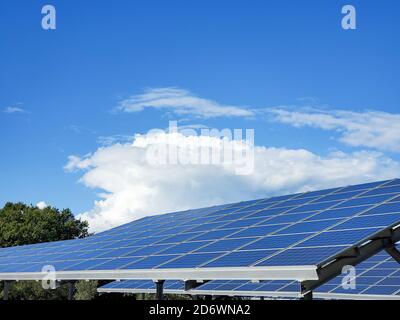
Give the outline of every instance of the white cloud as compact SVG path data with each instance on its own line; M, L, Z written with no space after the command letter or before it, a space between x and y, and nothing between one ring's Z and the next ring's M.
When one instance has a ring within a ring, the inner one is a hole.
M115 144L100 148L92 154L83 157L71 156L66 166L67 170L84 171L80 181L86 186L101 191L100 198L89 212L82 213L79 217L89 221L92 231L100 231L149 215L201 207L281 194L331 187L396 177L400 169L400 164L378 152L334 153L324 156L320 156L306 150L294 150L282 148L255 147L255 170L253 174L245 176L235 174L235 168L221 164L211 165L150 165L146 159L146 152L156 143L172 143L162 137L156 140L154 135L137 135L131 143ZM188 137L178 133L170 137L182 141L189 140L186 145L201 144L202 140L193 136ZM219 138L212 138L218 144Z
M27 111L19 107L14 106L11 106L7 107L3 109L3 113L9 114L20 113L27 113Z
M274 120L297 127L309 126L326 130L335 130L341 133L340 141L351 146L362 146L387 151L400 152L400 114L395 114L373 111L357 112L338 110L300 109L299 111L295 111L283 108L274 108L267 111L274 115Z
M130 135L123 135L119 134L119 135L106 136L102 136L98 137L97 142L102 145L105 146L109 146L118 143L125 143L131 141L134 137Z
M217 102L199 97L184 89L166 87L168 88L154 88L146 90L143 94L134 95L127 99L120 102L117 109L121 111L130 112L140 112L147 108L151 108L170 111L178 115L190 115L203 118L230 117L250 117L254 115L253 111L240 107L220 104Z
M41 201L37 203L36 206L38 209L42 210L48 207L49 206L45 203L47 202Z

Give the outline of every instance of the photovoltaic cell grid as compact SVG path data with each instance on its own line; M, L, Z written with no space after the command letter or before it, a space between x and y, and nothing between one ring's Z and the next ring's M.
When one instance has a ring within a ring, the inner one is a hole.
M365 297L374 296L384 298L390 296L398 296L400 300L400 264L385 252L381 252L356 266L355 278L351 280L355 285L343 287L342 283L350 284L349 279L349 274L339 276L328 282L315 290L315 297L335 298L336 294L343 298L347 298L351 299L355 296ZM176 293L198 295L210 295L255 296L260 295L280 297L284 298L290 295L292 297L300 294L300 284L295 281L273 280L256 283L248 281L234 280L229 281L221 280L213 280L188 291L184 291L184 281L166 281L164 293ZM116 281L99 288L99 292L133 292L137 293L146 292L155 292L155 284L151 281L141 280L143 281Z
M100 288L98 288L98 292L105 292L128 293L155 293L156 291L154 282L150 280L127 280L123 281L114 281L105 285ZM164 284L164 294L185 294L184 288L185 288L184 282L179 280L167 280Z
M57 271L158 269L229 267L317 265L355 244L361 242L379 231L400 223L400 179L305 193L237 203L228 205L146 217L87 238L0 249L0 273L20 273L41 272L43 265L53 265Z
M400 264L385 252L381 252L356 266L356 272L354 280L354 286L350 286L352 279L348 274L338 276L315 290L315 297L333 298L340 295L341 298L346 298L346 294L349 299L360 295L365 297L372 296L380 296L383 298L387 296L398 296L400 300ZM283 281L279 280L263 281L259 283L254 283L247 281L239 281L235 280L231 281L214 280L191 290L191 294L207 293L216 295L229 292L233 295L242 294L247 292L248 295L267 294L269 292L279 296L280 292L284 298L285 293L300 293L300 284L295 281ZM347 286L342 286L344 282Z

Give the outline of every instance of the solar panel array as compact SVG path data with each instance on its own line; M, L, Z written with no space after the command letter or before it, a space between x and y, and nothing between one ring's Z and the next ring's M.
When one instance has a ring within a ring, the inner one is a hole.
M155 293L156 291L154 282L150 280L126 280L124 281L114 281L103 286L98 289L99 292L112 292L125 293L123 292L132 293ZM179 280L166 280L164 284L164 294L185 294L185 286L183 281Z
M323 285L315 290L315 297L335 298L338 294L343 298L351 298L357 295L382 297L397 296L400 300L400 264L385 252L381 252L358 265L355 270L355 278L351 278L349 273L337 277ZM219 280L213 280L188 291L184 291L184 281L166 281L164 286L166 294L171 293L198 295L265 296L295 297L300 295L300 284L294 281L274 280L256 283L248 281L234 280L229 281ZM140 280L138 281L116 281L108 284L100 288L98 292L127 292L140 293L144 292L155 293L155 285L153 281ZM355 286L348 286L353 282ZM343 287L343 282L347 285Z
M393 296L400 296L400 264L385 252L381 252L358 265L355 270L356 270L355 278L353 279L350 274L345 274L337 277L316 289L315 288L316 297L318 297L318 293L325 293L324 297L335 297L335 295L347 295L352 296L356 295ZM283 281L279 280L263 281L259 283L254 283L247 281L234 280L230 281L215 280L202 285L191 291L191 295L201 292L208 292L217 295L222 292L227 293L231 292L232 295L236 295L240 292L252 295L271 293L279 294L280 292L284 297L287 292L295 293L299 293L300 289L299 283L294 281ZM352 287L351 280L355 280Z
M22 273L41 272L44 265L52 265L58 271L125 270L148 269L207 268L316 265L320 264L349 247L361 242L382 230L400 223L400 179L304 193L243 202L227 205L146 217L88 238L0 249L0 273Z

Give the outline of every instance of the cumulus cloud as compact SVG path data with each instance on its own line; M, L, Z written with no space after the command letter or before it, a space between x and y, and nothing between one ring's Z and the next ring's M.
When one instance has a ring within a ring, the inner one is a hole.
M165 88L154 88L146 90L144 93L131 96L127 99L120 102L117 108L118 110L126 112L140 112L147 108L151 108L156 109L170 111L178 115L189 115L204 118L229 117L250 117L254 115L253 111L247 109L242 107L220 104L215 101L201 98L184 89L167 87Z
M254 171L247 175L238 175L234 166L221 163L196 165L192 164L156 165L148 162L148 152L156 144L179 144L193 152L193 146L204 146L204 138L193 136L188 136L178 133L155 133L135 136L131 143L118 143L101 147L91 154L81 157L70 155L66 170L82 172L81 183L88 187L101 192L91 211L81 213L79 217L89 221L92 231L100 231L149 215L201 207L269 196L358 183L396 177L400 169L400 164L378 152L332 153L325 156L320 156L303 149L272 148L260 146L254 147ZM213 136L209 142L219 144L221 139ZM232 149L238 145L232 140Z
M341 134L340 141L351 146L360 146L372 148L385 151L400 152L400 114L395 114L373 111L357 112L337 110L301 109L298 111L291 110L284 108L275 108L267 110L274 115L274 120L283 123L298 127L303 127L307 126L327 130L336 130Z
M48 207L49 206L45 203L47 202L41 201L37 203L36 206L38 209L42 210Z

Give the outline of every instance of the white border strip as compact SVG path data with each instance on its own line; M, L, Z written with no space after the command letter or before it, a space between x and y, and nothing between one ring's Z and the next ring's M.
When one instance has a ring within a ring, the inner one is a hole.
M199 281L210 280L286 280L295 280L300 282L308 280L318 280L317 266L310 265L304 266L287 266L265 267L241 267L219 268L201 268L163 269L148 269L126 270L113 270L58 271L51 275L52 279L59 280L161 280L195 280ZM49 273L34 272L36 273L0 273L0 280L41 280L49 277Z
M220 296L243 297L261 297L278 298L282 299L289 298L294 298L298 299L302 297L301 292L287 292L281 291L283 292L265 291L239 291L241 290L235 291L223 291L215 290L217 291L207 290L198 290L194 289L186 292L192 295L209 295Z
M259 297L278 298L280 299L291 298L299 299L303 296L299 293L293 292L286 292L282 291L280 292L258 291L244 291L236 290L238 291L220 290L199 290L193 289L188 291L176 289L164 289L165 294L199 295L227 296L236 297ZM396 295L381 295L359 294L346 294L322 293L314 292L314 299L335 300L400 300L400 296ZM153 294L157 291L154 289L139 289L117 288L99 288L96 290L100 293L130 293L137 294L144 293Z
M156 293L156 289L138 289L118 288L98 288L97 291L99 293L122 293L141 294L143 293L148 294L154 294ZM186 295L190 293L187 291L176 289L164 289L163 292L165 294L179 294Z
M400 296L398 295L382 295L360 294L349 294L327 293L321 293L315 292L314 294L314 298L317 298L331 300L400 300Z

